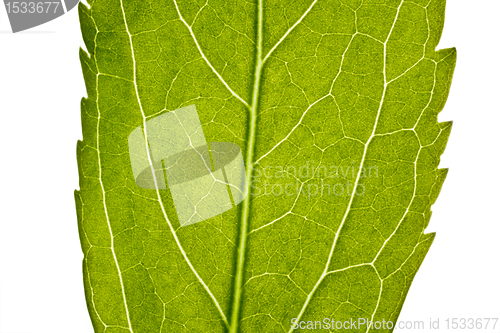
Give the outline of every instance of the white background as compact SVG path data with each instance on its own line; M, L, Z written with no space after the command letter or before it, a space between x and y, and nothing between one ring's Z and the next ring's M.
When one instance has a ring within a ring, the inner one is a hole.
M80 99L86 94L77 51L82 43L76 9L56 20L23 33L11 34L3 4L0 9L0 256L0 333L93 333L85 302L81 268L82 253L80 248L73 194L78 185L76 157L76 141L81 138L80 115ZM499 0L448 0L447 17L443 37L439 48L458 47L458 61L450 96L444 111L440 114L439 121L454 120L454 127L440 166L451 169L438 200L428 230L437 232L437 237L414 281L400 316L401 321L424 321L427 326L430 318L440 318L441 329L434 332L449 332L444 328L446 318L471 318L500 317L500 219L499 215L500 199L500 107L497 99L500 94ZM421 330L396 330L396 332L426 332ZM485 332L500 332L500 322L495 330L481 330ZM477 330L463 330L460 332L482 332Z

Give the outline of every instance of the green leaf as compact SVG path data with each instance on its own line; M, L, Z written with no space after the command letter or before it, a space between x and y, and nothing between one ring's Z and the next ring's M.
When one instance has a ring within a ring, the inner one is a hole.
M75 193L82 248L86 297L95 332L120 333L185 332L293 332L292 322L334 320L396 321L412 281L435 236L425 233L434 203L448 171L437 168L452 125L436 121L447 97L456 60L455 49L435 51L443 27L445 0L257 0L174 0L170 1L88 0L90 7L78 6L86 49L80 55L88 96L82 100L83 141L78 143L80 190ZM147 145L152 146L147 128L150 120L194 104L207 142L229 142L243 151L247 185L244 201L222 213L191 225L181 226L171 190L155 181L152 188L141 187L133 172L128 138L137 127L144 131ZM392 332L370 324L348 329L352 332Z

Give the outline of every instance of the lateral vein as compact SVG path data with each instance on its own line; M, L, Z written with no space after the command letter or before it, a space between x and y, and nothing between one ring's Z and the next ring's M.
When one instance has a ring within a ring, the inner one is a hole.
M379 106L371 134L365 145L362 158L360 162L360 166L356 178L354 185L354 189L345 212L334 239L324 271L311 291L306 299L302 308L297 317L297 322L301 319L315 292L321 283L328 274L328 270L340 233L344 225L351 208L359 181L360 179L362 167L364 163L369 145L374 137L380 116L388 85L386 73L387 57L387 43L391 36L395 25L398 19L401 7L405 0L402 0L397 10L397 12L391 28L384 44L384 66L383 70L384 82L384 87ZM288 333L291 333L294 329L293 325Z
M305 18L315 5L316 4L318 0L314 0L312 4L310 6L292 27L290 27L287 31L273 47L263 59L263 63L265 63L270 56L274 51L286 38L295 28L297 25L301 23L304 18Z
M194 33L191 26L186 22L181 13L177 3L177 0L173 0L178 14L179 18L188 29L201 56L207 64L223 84L230 92L230 93L244 104L248 108L250 108L250 105L231 88L228 84L217 71L210 62L207 58L202 50Z
M137 84L135 55L132 36L129 30L125 12L123 5L123 0L120 0L121 8L127 33L129 37L129 41L131 49L133 66L133 75L134 79L133 81L138 103L143 119L143 128L145 139L146 148L148 155L148 159L153 177L160 207L176 243L183 257L195 276L206 291L214 303L226 326L229 327L227 319L215 297L212 293L209 288L198 273L190 261L180 242L180 241L168 217L160 195L159 189L154 169L151 154L149 147L149 142L147 133L146 118L140 98Z
M96 129L96 147L98 163L98 177L100 186L102 193L103 206L107 224L110 235L110 247L115 265L116 266L120 283L125 311L127 319L128 328L131 333L134 333L131 322L124 285L121 269L114 248L114 238L115 236L112 229L106 203L106 195L104 185L102 181L102 171L100 145L100 137L99 133L100 127L101 115L99 103L99 75L96 75L96 108L98 113ZM98 63L96 57L96 41L99 31L94 19L92 16L90 16L96 28L96 33L94 39L94 47L93 54L97 71L99 73ZM93 289L91 286L92 292L92 303L99 319L107 328L108 326L102 320L95 307L93 296Z

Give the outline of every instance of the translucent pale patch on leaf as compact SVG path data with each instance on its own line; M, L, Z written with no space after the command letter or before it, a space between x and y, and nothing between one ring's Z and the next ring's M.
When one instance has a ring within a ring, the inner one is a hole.
M163 114L147 121L145 130L140 126L133 130L128 139L131 164L136 183L139 187L149 189L166 189L167 182L175 206L180 224L184 226L203 221L223 213L243 201L245 194L245 168L241 151L238 145L227 142L212 142L209 148L194 104L180 109Z

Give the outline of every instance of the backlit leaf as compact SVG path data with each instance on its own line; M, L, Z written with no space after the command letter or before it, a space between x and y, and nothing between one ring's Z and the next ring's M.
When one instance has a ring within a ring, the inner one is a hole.
M83 140L78 143L80 190L75 193L82 247L86 297L95 332L119 333L186 332L293 332L293 322L314 325L337 321L396 321L414 277L435 236L424 232L447 171L437 168L452 125L436 121L447 98L456 58L455 49L435 51L443 27L445 0L248 0L88 0L89 7L78 5L86 51L80 53L88 97L82 100ZM211 173L194 167L201 161L213 166L213 182L189 187L187 182ZM393 329L367 324L347 329L352 332L389 332ZM175 140L195 140L204 147L186 152ZM170 126L187 109L195 120ZM243 170L241 182L227 180ZM197 209L198 218L189 220L189 209ZM222 167L238 156L244 162ZM169 137L166 147L154 142Z

